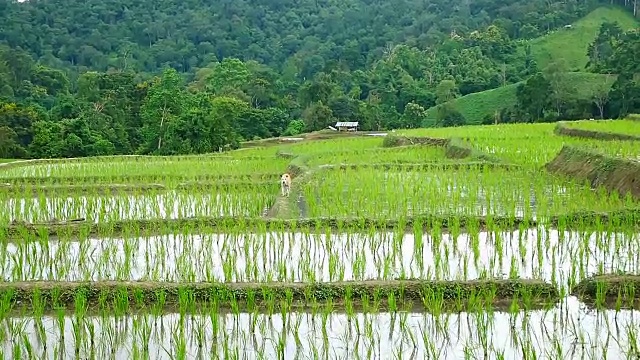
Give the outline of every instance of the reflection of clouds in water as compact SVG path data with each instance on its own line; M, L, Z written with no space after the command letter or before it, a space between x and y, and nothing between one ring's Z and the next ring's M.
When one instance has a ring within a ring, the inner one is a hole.
M321 314L289 312L284 319L278 311L272 315L241 313L237 315L204 311L201 316L170 314L159 317L148 314L135 314L127 318L99 317L86 317L84 323L93 325L94 337L85 331L80 347L80 357L89 358L92 351L95 358L129 358L135 353L157 359L175 359L180 345L184 346L186 358L195 359L230 358L236 353L242 359L302 359L313 358L314 348L320 358L339 359L410 359L413 353L415 359L495 359L502 355L504 359L523 359L535 352L539 358L570 359L624 359L633 346L640 346L628 334L628 329L639 329L637 322L638 311L603 312L587 311L574 298L568 298L555 308L547 311L520 312L512 315L500 312L479 314L466 313L433 315L426 313L356 313L349 322L347 314L331 313L325 323ZM43 359L75 359L75 337L71 317L63 318L64 340L60 336L60 321L53 317L42 317L43 339L38 338L34 319L24 318L7 319L2 325L7 336L2 343L5 356L12 359L17 346L23 347L26 338L35 354ZM281 358L277 349L279 340L283 340ZM10 323L17 333L12 334L9 330ZM529 354L523 354L523 349L528 349Z
M67 241L27 242L0 244L0 275L7 281L47 279L52 280L136 280L141 279L175 281L321 281L387 279L400 277L459 280L476 279L485 276L505 278L512 273L521 278L539 278L566 286L570 279L577 281L598 271L639 273L639 261L634 254L640 253L639 234L575 233L531 229L525 232L480 233L476 238L463 233L454 238L449 234L442 234L439 240L428 235L415 236L408 234L399 237L391 233L337 235L289 233L248 234L170 235L147 238L132 237L124 239L88 239L81 241Z
M211 216L259 216L264 210L267 200L276 194L242 193L226 194L188 193L171 191L152 195L105 196L42 198L13 198L6 201L4 209L0 209L0 218L5 218L9 221L16 220L25 220L31 222L59 220L69 220L77 218L85 218L89 221L102 222L135 219L152 219L156 218L169 219L188 217Z

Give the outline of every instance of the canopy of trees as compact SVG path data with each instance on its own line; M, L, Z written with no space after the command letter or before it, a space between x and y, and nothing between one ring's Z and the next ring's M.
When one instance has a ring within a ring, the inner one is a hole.
M237 147L240 141L317 130L337 121L359 121L363 130L421 126L426 109L464 95L526 80L519 92L521 113L507 110L515 121L533 121L564 116L573 109L560 88L562 69L539 69L522 41L574 21L599 4L597 0L436 0L422 1L322 0L152 1L112 0L108 1L32 0L23 2L0 0L0 158L57 157L139 153L144 154L202 153ZM606 96L606 104L591 110L605 114L621 114L637 110L637 75L638 34L607 25L589 50L590 71L620 75ZM464 125L465 118L447 105L439 113L441 126ZM537 96L542 88L551 90L544 96Z

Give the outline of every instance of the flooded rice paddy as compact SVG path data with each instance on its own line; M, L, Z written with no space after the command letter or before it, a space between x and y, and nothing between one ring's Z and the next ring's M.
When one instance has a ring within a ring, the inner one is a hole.
M45 241L7 242L0 243L0 276L6 281L55 280L67 281L86 280L221 281L244 282L284 281L321 282L351 280L411 278L446 280L470 280L482 278L506 278L543 279L564 288L596 273L623 271L637 273L640 269L640 235L602 232L575 232L540 229L506 232L480 232L476 235L375 233L371 234L317 234L294 233L171 235L153 237L89 238L80 241L49 239Z
M15 221L40 222L61 221L84 218L91 222L98 223L137 219L173 219L195 217L208 217L231 216L259 217L272 204L279 190L273 185L273 191L269 191L265 186L265 191L257 194L235 190L230 193L210 193L179 191L148 191L144 193L125 195L103 196L34 197L5 199L4 207L0 208L0 219L4 219L8 222Z
M227 313L205 308L193 314L155 314L144 312L121 317L108 316L43 316L35 318L6 318L1 322L0 348L3 358L62 359L370 359L511 359L516 360L533 358L544 359L636 359L640 345L635 335L640 325L640 312L631 310L611 311L591 311L570 296L551 309L530 311L477 313L444 313L438 314L405 312L387 313L294 312L269 314L257 313Z

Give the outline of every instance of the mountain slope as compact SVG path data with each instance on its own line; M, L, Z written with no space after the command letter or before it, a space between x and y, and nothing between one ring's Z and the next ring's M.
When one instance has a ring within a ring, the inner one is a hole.
M280 71L293 68L300 78L308 78L336 61L352 70L363 69L382 56L389 47L402 43L423 47L437 44L455 31L468 32L486 27L496 21L503 22L511 37L518 36L520 26L528 25L540 28L554 28L580 17L591 5L582 2L577 7L563 0L479 0L454 4L447 0L396 0L390 1L368 0L226 0L216 1L194 0L85 0L80 2L71 0L33 0L22 2L0 0L0 43L27 50L36 59L56 68L67 67L102 71L126 66L137 72L157 72L166 65L183 72L193 72L217 59L236 57L242 60L256 60Z
M620 7L614 6L603 6L592 11L572 24L571 28L562 28L546 35L527 41L531 46L531 53L538 65L538 69L544 69L551 61L562 58L573 72L569 73L571 85L576 91L577 98L583 100L591 100L598 85L605 81L610 87L616 78L603 75L583 72L588 60L587 51L589 46L597 36L600 26L605 22L617 22L623 30L631 29L640 25L630 12ZM493 116L502 109L513 107L516 103L516 91L518 83L467 95L448 102L455 109L464 115L468 124L480 124L488 116ZM438 110L438 106L427 109L426 118L423 124L425 127L434 126Z
M640 25L630 12L619 7L611 7L601 7L594 10L584 17L572 24L571 28L561 28L546 35L532 40L530 42L532 54L538 64L538 68L542 69L555 59L564 59L566 62L570 71L583 71L588 61L587 51L589 46L596 38L601 25L605 22L617 22L623 30L631 29Z
M468 124L480 124L486 116L492 116L496 112L503 108L515 105L516 101L516 90L519 83L508 85L498 88L476 93L466 95L448 102L447 104L451 105L464 116ZM424 127L433 127L436 123L436 116L439 106L427 109L426 114L426 118L423 124Z

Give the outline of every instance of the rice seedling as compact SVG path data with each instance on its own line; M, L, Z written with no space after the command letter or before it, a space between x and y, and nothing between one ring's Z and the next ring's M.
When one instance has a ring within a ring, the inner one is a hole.
M202 175L229 175L253 173L276 172L281 171L289 162L285 159L279 159L275 158L246 160L239 158L218 159L214 158L178 159L116 161L102 161L58 163L27 165L5 169L0 169L0 177L6 178L11 177L76 177L97 176L101 177L128 176L159 176L188 175L192 177Z
M426 146L383 147L381 137L356 137L316 140L209 155L169 157L119 157L28 162L0 168L0 199L0 352L4 358L241 358L457 358L633 358L639 356L635 285L614 285L619 273L640 274L640 232L637 225L638 200L547 173L543 167L566 144L581 146L618 157L638 155L636 143L580 139L552 134L555 124L506 124L463 128L399 131L410 135L462 139L461 144L520 167L497 167L484 157L485 165L468 157L447 159L447 148ZM283 202L295 207L305 205L304 217L283 221L263 218L265 211L280 200L278 178L291 165L307 166L305 176L294 178L294 193ZM85 218L74 225L47 225L35 229L10 223L61 221ZM585 292L595 298L596 309L590 310L581 300ZM592 280L593 274L612 274L608 283ZM392 167L366 167L373 164L396 164ZM323 165L351 164L342 168Z
M85 328L94 328L93 336L87 330L79 344L74 336L63 336L74 332L74 321L72 316L59 319L50 315L39 317L44 336L38 339L34 331L36 321L28 318L6 318L2 324L10 340L3 343L3 353L6 358L74 357L73 351L69 354L66 350L78 347L77 356L89 358L106 358L117 356L138 359L150 357L161 359L185 358L220 359L248 357L269 359L314 356L325 358L390 358L392 353L399 358L429 358L434 355L444 359L457 359L465 354L471 358L524 358L534 355L553 358L572 356L588 359L615 358L632 358L637 355L637 321L630 311L583 314L577 306L562 305L549 310L507 313L498 311L485 316L480 313L447 313L436 315L428 313L404 313L399 316L393 313L372 311L352 314L344 313L330 313L328 309L319 314L305 313L293 311L281 314L218 312L212 307L206 313L189 315L137 313L118 321L106 316L87 316L81 321ZM33 355L27 356L30 348Z
M311 154L327 152L353 151L366 150L378 148L382 145L383 140L379 137L354 137L352 138L343 138L323 140L303 142L281 147L285 151L297 154Z
M406 147L382 149L373 149L325 152L321 153L315 153L308 162L309 165L314 166L329 164L370 164L374 162L380 164L415 163L443 162L448 160L445 157L445 150L442 148L425 146L419 147Z
M482 125L478 125L459 127L402 130L397 132L398 135L415 136L423 136L439 138L447 138L452 137L476 139L481 138L503 139L508 138L517 138L521 139L534 138L544 138L552 135L556 124L550 123L518 123L516 124Z
M279 192L279 185L275 182L257 186L228 186L217 188L211 188L212 192L196 192L176 190L171 191L150 189L137 193L105 195L81 195L70 193L65 195L63 190L54 197L49 197L42 195L6 198L0 195L0 224L15 221L25 221L30 223L64 221L76 219L84 219L90 222L110 222L129 219L169 219L203 217L237 216L244 217L258 217L272 205Z
M628 204L626 200L616 195L595 191L579 182L569 182L538 171L533 177L531 172L499 169L491 169L478 165L471 169L443 170L435 168L424 172L381 171L374 169L325 170L316 174L305 187L303 193L307 203L310 217L332 216L337 217L378 217L390 219L405 216L428 214L502 216L532 219L582 210L605 211L625 208Z

